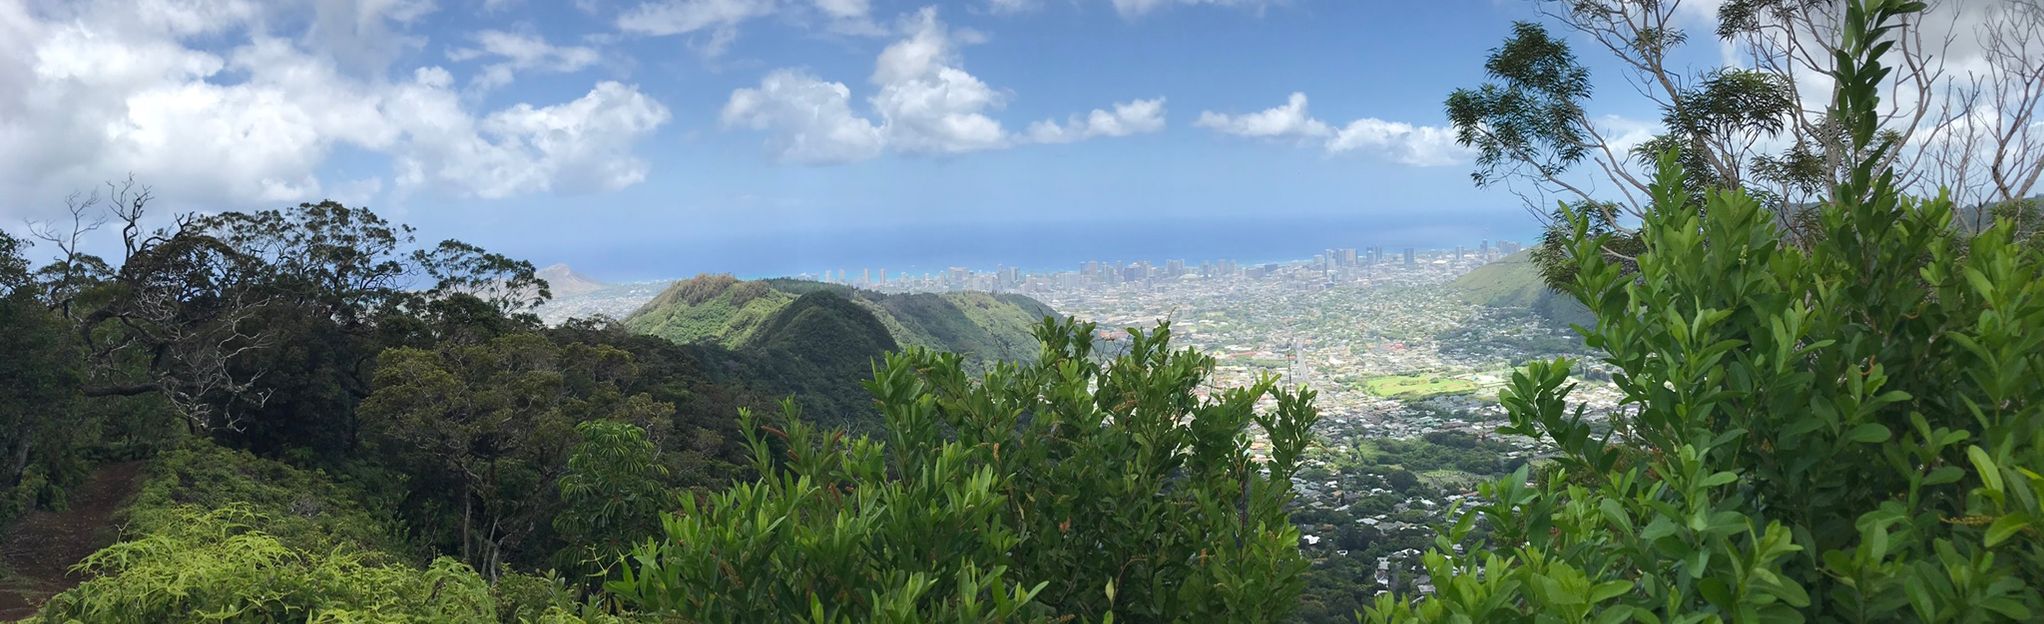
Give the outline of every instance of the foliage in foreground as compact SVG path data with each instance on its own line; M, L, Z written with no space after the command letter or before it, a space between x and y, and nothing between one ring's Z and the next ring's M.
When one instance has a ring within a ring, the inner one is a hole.
M162 457L129 511L125 540L89 556L76 569L95 578L52 598L33 621L136 623L209 622L435 622L484 623L518 621L579 622L582 610L564 583L548 577L508 574L494 587L471 568L443 556L423 566L403 551L390 526L354 501L348 489L329 482L323 476L201 441Z
M1037 332L1045 347L1036 364L1002 364L978 383L969 381L959 356L916 349L888 358L868 385L888 423L885 441L818 430L788 409L786 428L744 426L762 480L734 487L664 519L664 536L637 547L607 590L640 610L708 622L950 622L1019 621L1279 621L1295 607L1305 563L1283 509L1315 413L1310 392L1278 389L1274 379L1202 396L1215 361L1194 351L1170 351L1168 328L1132 333L1127 352L1102 362L1093 355L1092 324L1046 322ZM1268 459L1252 456L1247 428L1254 424L1270 434ZM1275 409L1257 411L1267 398Z
M1837 73L1841 85L1835 112L1861 159L1820 212L1820 234L1806 249L1786 244L1775 215L1741 190L1693 194L1678 158L1663 158L1634 271L1615 258L1586 215L1574 214L1572 293L1597 313L1598 325L1584 331L1590 346L1603 351L1625 398L1610 435L1594 436L1579 410L1569 411L1568 362L1535 363L1517 375L1502 398L1512 420L1506 432L1545 438L1561 451L1553 469L1530 484L1526 470L1483 490L1485 499L1425 559L1438 593L1414 603L1383 596L1367 616L1370 621L1925 622L2034 621L2044 616L2044 475L2044 302L2044 254L2017 241L2012 222L1972 235L1954 226L1950 200L1902 198L1881 156L1896 147L1877 136L1877 90L1887 71L1878 64L1894 20L1921 4L1873 1L1851 7ZM1489 543L1465 556L1443 555L1479 515L1490 527Z

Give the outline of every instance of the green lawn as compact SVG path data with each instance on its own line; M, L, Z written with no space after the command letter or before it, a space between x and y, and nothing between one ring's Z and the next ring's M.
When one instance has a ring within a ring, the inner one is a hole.
M1462 393L1474 391L1478 388L1474 382L1461 379L1452 379L1421 376L1382 376L1364 380L1364 387L1370 393L1381 396L1397 398L1419 399L1437 395Z

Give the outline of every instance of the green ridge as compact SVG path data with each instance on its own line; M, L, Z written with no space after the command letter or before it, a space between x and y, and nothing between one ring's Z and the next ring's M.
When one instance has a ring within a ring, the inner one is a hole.
M800 344L772 334L785 330L794 319L781 319L782 313L802 299L820 293L850 305L840 305L818 299L805 315L848 315L861 309L887 333L889 349L917 346L963 354L976 364L1008 360L1032 361L1037 347L1031 331L1044 317L1058 314L1040 302L1022 295L978 292L887 294L840 285L793 279L742 281L726 275L706 275L677 282L624 320L629 329L680 343L712 343L735 349L752 349L779 343L801 354ZM827 328L844 329L864 325L864 319L846 319L842 325L813 320L803 323L813 332ZM826 342L851 349L830 337Z
M1571 297L1548 288L1527 251L1520 251L1472 270L1450 283L1449 288L1459 292L1469 303L1500 308L1525 308L1542 317L1566 324L1594 325L1594 319L1587 308Z

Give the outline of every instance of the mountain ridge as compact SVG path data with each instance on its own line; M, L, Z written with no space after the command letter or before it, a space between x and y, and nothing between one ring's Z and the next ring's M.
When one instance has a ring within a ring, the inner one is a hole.
M1495 308L1524 308L1541 317L1563 324L1593 325L1595 321L1588 308L1568 295L1549 288L1527 250L1519 251L1471 270L1449 283L1448 287L1458 292L1470 303Z
M970 292L889 294L842 285L787 278L742 281L726 274L705 274L677 281L624 319L625 328L680 343L711 343L739 350L782 341L772 333L785 330L790 319L775 318L804 298L830 296L846 305L815 298L797 312L812 314L853 315L861 311L885 329L894 348L917 346L959 353L982 364L1010 360L1032 360L1037 352L1032 330L1045 316L1059 316L1052 308L1024 295ZM864 319L851 319L854 326L864 323Z

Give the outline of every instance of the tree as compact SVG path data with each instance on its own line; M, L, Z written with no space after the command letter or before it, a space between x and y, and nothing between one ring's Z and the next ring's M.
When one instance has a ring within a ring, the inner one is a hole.
M663 485L669 473L657 456L657 448L647 437L645 428L623 422L600 420L581 423L576 427L582 439L568 460L567 471L557 482L562 510L554 516L553 525L567 546L556 559L566 568L587 569L601 576L639 539L659 530L659 514L672 508L675 502Z
M5 520L42 499L48 478L30 474L39 462L66 462L69 443L81 434L76 389L79 379L75 354L68 330L60 319L43 307L20 252L23 242L0 232L0 379L8 380L0 386L0 520Z
M1281 621L1296 605L1306 564L1283 506L1292 498L1290 482L1317 418L1310 391L1279 390L1273 378L1200 397L1215 361L1194 351L1170 351L1168 327L1131 332L1127 353L1105 360L1094 358L1092 323L1046 321L1036 332L1044 350L1035 364L1002 364L977 382L968 380L961 357L915 349L888 358L868 385L887 421L885 441L817 430L787 406L785 427L744 427L761 479L685 505L681 513L665 517L663 535L636 548L608 590L630 606L696 621L741 622L785 620L922 622L933 621ZM1268 433L1268 458L1250 453L1249 426ZM1256 410L1264 399L1274 400L1274 411Z
M1386 481L1392 490L1402 493L1409 493L1420 484L1419 477L1409 470L1399 469L1386 474Z
M416 248L409 228L390 224L370 211L329 201L278 210L178 216L170 228L149 230L142 223L154 196L131 180L99 194L70 199L71 226L33 225L34 234L57 247L58 257L39 272L47 305L73 322L87 362L87 396L160 395L175 404L197 431L234 433L252 446L272 451L298 445L343 446L353 443L352 407L368 390L367 367L398 320L458 294L476 295L506 313L523 311L549 295L530 265L454 241ZM116 265L82 252L84 239L110 222L118 226L122 254ZM253 419L259 431L245 431Z
M579 440L577 424L606 417L641 427L656 426L672 414L673 405L655 402L643 394L624 396L617 388L637 373L627 354L614 348L576 344L557 345L538 333L514 333L475 343L448 342L432 349L405 347L390 349L378 358L374 393L364 401L359 412L376 445L401 462L416 467L412 497L451 506L432 515L451 516L460 559L491 575L514 555L542 550L526 547L528 541L543 537L559 507L555 481L567 470L570 453Z
M1502 431L1544 439L1559 450L1551 469L1537 475L1527 469L1479 490L1484 501L1460 520L1424 559L1439 592L1416 602L1380 597L1369 621L1874 621L2033 621L2044 612L2044 540L2038 536L2044 501L2044 388L2034 382L2044 361L2044 252L2014 242L2014 224L2005 221L1976 234L1956 226L1951 198L1905 198L1890 154L1901 146L1881 128L1885 52L1919 3L1869 0L1849 6L1840 35L1834 115L1858 159L1815 216L1819 234L1805 247L1785 243L1778 215L1743 189L1712 190L1698 203L1679 158L1663 155L1642 225L1636 270L1607 260L1585 214L1567 211L1578 268L1569 291L1597 314L1598 326L1584 331L1626 396L1606 435L1594 435L1581 406L1571 409L1568 361L1537 362L1517 373L1501 397L1512 423ZM1450 555L1480 517L1490 530L1487 545Z
M1689 41L1680 0L1551 0L1542 4L1545 16L1610 54L1629 86L1662 112L1660 132L1628 152L1614 144L1610 129L1585 109L1591 92L1590 75L1564 40L1537 23L1520 23L1485 63L1492 82L1451 93L1445 104L1461 144L1477 149L1477 184L1511 186L1550 230L1535 253L1551 286L1562 291L1569 282L1565 224L1543 206L1555 194L1616 233L1604 251L1616 261L1638 253L1634 223L1649 203L1649 180L1660 155L1674 149L1692 194L1711 188L1742 188L1782 217L1785 236L1801 245L1817 231L1807 208L1850 173L1851 165L1863 159L1828 106L1831 64L1845 25L1843 3L1830 0L1732 0L1718 5L1716 37L1734 64L1692 72L1681 71L1673 53ZM1928 192L1947 187L1961 207L1994 206L2028 197L2044 173L2044 137L2036 132L2038 108L2044 104L2044 57L2033 42L2044 40L2044 7L2030 0L2003 2L1945 2L1934 17L1912 15L1886 51L1891 68L1878 88L1893 94L1876 113L1876 125L1898 148L1881 152L1881 167L1898 170L1898 186ZM1981 41L1979 57L1948 61L1963 38Z

